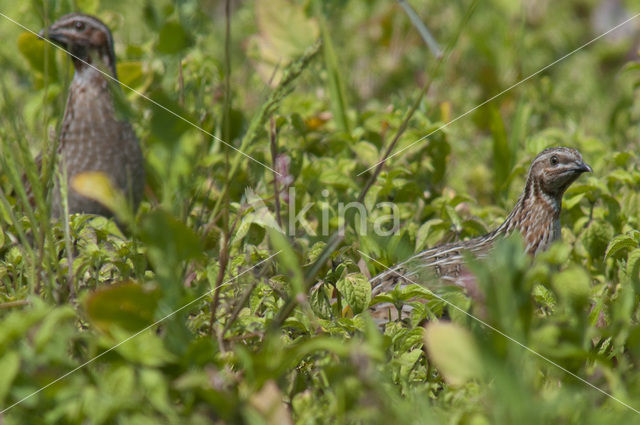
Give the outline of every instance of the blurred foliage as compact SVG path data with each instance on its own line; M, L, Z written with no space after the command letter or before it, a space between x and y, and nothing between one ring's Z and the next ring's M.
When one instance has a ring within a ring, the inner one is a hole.
M442 423L452 424L639 423L638 414L621 403L640 409L640 180L639 25L634 21L563 60L456 121L460 116L639 11L635 2L610 0L530 1L409 0L414 11L441 46L454 45L437 76L426 74L436 60L397 1L261 0L229 3L231 39L225 37L225 1L0 0L0 12L36 32L63 14L78 10L98 15L113 30L124 104L143 146L148 176L146 198L134 218L96 175L78 182L114 204L124 226L100 217L76 216L57 222L49 219L55 142L73 69L66 55L1 17L0 184L0 422L8 424L205 423L281 424ZM501 222L519 195L530 159L545 146L576 146L595 172L579 179L564 197L562 240L534 259L524 255L518 238L504 240L486 261L470 263L486 301L472 300L457 288L438 287L436 295L417 285L373 297L367 279L385 269L366 255L389 266L437 243L482 234ZM432 132L429 137L389 160L365 197L361 217L343 220L345 206L357 198L373 170L360 174L380 159L419 91L433 77L432 85L399 141L396 152ZM412 303L412 314L380 329L366 311L377 302ZM26 198L24 177L34 189L35 209ZM335 247L330 236L343 226L344 239ZM40 174L33 157L44 151ZM219 140L253 157L254 162Z

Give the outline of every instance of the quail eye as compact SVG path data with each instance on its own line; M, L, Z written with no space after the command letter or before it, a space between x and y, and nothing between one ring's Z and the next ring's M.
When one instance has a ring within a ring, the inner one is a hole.
M74 25L75 25L76 30L81 31L85 29L85 23L81 21L76 21Z
M555 155L553 155L550 160L551 165L557 165L559 161L557 156Z

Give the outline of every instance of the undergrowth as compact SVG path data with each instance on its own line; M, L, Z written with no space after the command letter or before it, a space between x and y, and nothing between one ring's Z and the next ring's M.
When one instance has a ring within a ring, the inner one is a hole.
M241 423L256 424L447 423L451 424L640 423L640 322L640 169L638 159L638 23L631 22L469 113L464 113L604 32L602 22L616 25L601 5L613 3L629 16L637 13L632 2L582 1L555 2L387 1L128 2L35 0L27 3L0 1L0 11L36 32L63 14L77 9L101 17L114 32L120 81L137 92L122 88L132 122L144 150L148 178L145 199L134 217L116 210L119 221L80 215L51 220L50 194L56 160L56 137L73 68L64 54L2 17L0 129L0 371L0 421L7 424L72 423ZM524 254L518 237L502 241L487 260L469 265L488 300L480 306L458 288L442 288L440 300L417 285L372 298L368 278L428 247L485 233L503 221L520 193L530 159L546 146L575 146L595 172L578 180L563 197L562 240L534 259ZM366 313L369 304L413 302L412 314L381 327ZM425 30L439 43L440 57L425 42ZM373 167L390 148L395 154L380 169ZM33 188L34 202L28 200L24 183Z

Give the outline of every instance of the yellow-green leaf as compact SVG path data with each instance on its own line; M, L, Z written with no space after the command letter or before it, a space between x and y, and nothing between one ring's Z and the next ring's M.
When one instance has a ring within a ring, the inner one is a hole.
M425 328L424 335L424 340L430 359L444 377L445 381L451 385L460 385L474 378L480 377L482 373L482 366L479 353L474 339L470 332L456 324L441 322L429 322Z
M131 214L129 210L125 196L117 189L110 179L105 173L97 171L90 171L77 174L71 179L71 186L75 191L84 196L100 203L110 210L120 219L124 221L129 221Z

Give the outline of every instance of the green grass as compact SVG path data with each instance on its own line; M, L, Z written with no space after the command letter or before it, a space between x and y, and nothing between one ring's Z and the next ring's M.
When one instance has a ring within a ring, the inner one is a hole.
M400 3L388 0L231 2L227 34L225 2L32 1L24 4L0 0L0 12L36 31L72 9L96 14L113 29L121 81L189 121L191 125L125 88L123 92L146 159L147 196L127 229L101 217L75 216L59 221L49 220L55 144L72 70L67 57L0 16L2 80L0 103L0 401L1 421L8 424L89 423L397 424L639 423L640 397L640 192L637 36L637 21L623 37L604 37L389 160L379 172L371 168L393 144L395 153L597 36L591 18L602 13L596 1L538 2L408 1L416 14L411 20ZM486 261L469 265L486 295L486 305L478 305L458 289L432 285L442 300L416 285L372 299L367 278L437 242L479 235L502 222L520 193L530 160L546 146L577 147L595 172L581 177L563 198L562 241L534 259L523 254L518 238L503 241ZM415 304L411 315L380 330L366 312L368 304L389 300L400 303L418 296L429 301ZM366 213L364 227L352 208L344 221L339 208L361 197ZM420 34L427 30L445 51L439 64ZM35 190L35 208L27 201L22 175ZM374 228L391 229L393 212L400 227L384 237ZM43 174L38 173L34 158L43 151ZM227 147L220 138L256 160ZM630 15L639 12L627 1Z

